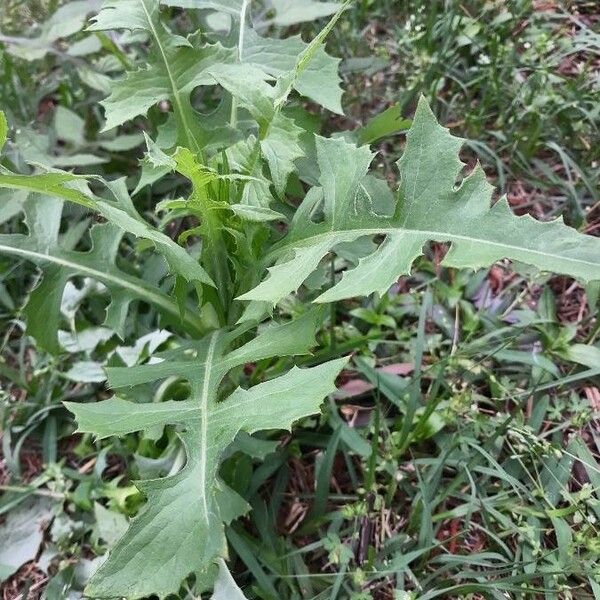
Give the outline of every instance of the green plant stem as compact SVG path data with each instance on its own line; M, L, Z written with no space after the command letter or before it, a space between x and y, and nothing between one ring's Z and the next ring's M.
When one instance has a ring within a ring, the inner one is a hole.
M371 442L371 453L368 460L367 467L367 471L365 479L365 489L369 492L374 491L374 489L376 478L376 470L379 447L379 438L381 427L381 410L378 396L375 397L376 402L374 414L373 435Z
M197 207L203 226L205 235L203 243L202 260L216 285L216 296L218 300L218 306L215 306L221 323L225 324L231 299L230 294L230 275L228 266L227 249L222 233L223 226L217 212L205 189L201 188L196 193Z
M116 58L123 67L127 70L132 69L132 65L127 56L107 34L99 31L94 33L104 49Z

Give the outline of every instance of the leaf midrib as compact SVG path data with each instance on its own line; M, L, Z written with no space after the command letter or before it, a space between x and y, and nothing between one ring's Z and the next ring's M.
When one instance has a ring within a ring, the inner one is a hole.
M203 512L203 516L207 525L209 525L209 517L206 480L208 440L208 407L211 388L211 379L215 347L219 336L218 332L214 332L211 336L206 356L206 361L204 367L204 374L201 391L199 408L201 417L200 424L200 457L199 472L200 488L202 496Z
M191 134L191 130L179 95L179 91L175 79L171 70L169 61L156 29L147 8L144 0L140 0L143 9L152 35L159 50L161 55L165 70L169 79L173 95L173 99L180 117L187 138L190 145L198 151L200 150L197 142Z
M328 231L287 243L278 247L266 256L266 262L270 263L284 252L297 248L321 244L327 237L346 236L358 237L369 235L383 235L404 234L422 237L430 240L445 241L467 241L473 243L478 243L496 247L522 251L548 258L577 263L596 268L600 268L598 263L543 251L531 249L524 246L517 246L505 243L495 242L488 239L469 236L430 229L426 230L418 229L408 229L400 227L392 228L373 227L369 228L352 229L335 231Z

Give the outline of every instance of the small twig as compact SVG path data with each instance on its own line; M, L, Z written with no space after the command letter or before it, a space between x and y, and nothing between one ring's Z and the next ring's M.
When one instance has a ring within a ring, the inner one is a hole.
M49 579L50 578L46 577L31 586L28 591L28 596L30 592L33 592L47 583ZM26 599L23 595L23 594L18 595L14 600L26 600Z
M97 457L93 457L81 466L78 470L79 474L84 474L88 472L96 463L97 459Z

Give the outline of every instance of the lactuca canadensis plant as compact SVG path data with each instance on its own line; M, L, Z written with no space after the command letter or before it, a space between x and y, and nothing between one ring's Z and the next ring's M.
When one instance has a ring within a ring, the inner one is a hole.
M398 169L401 182L395 194L369 170L374 156L368 145L358 146L356 131L326 138L308 128L303 98L334 112L342 113L338 60L326 54L322 43L348 4L318 3L319 16L333 15L329 23L309 45L297 37L278 39L264 38L252 26L250 0L199 0L194 7L215 10L230 19L228 32L197 31L185 37L172 33L162 19L158 0L107 0L88 28L92 31L125 30L133 32L151 47L142 65L113 82L111 94L103 101L107 130L148 115L147 150L134 191L125 179L108 180L32 165L27 174L2 166L0 187L27 192L21 208L29 234L0 235L0 252L37 263L44 274L24 309L28 333L46 350L59 353L60 302L68 280L86 276L104 284L112 296L104 324L123 336L131 304L141 302L154 306L163 324L176 333L168 350L154 354L152 364L107 368L108 383L115 397L94 403L67 403L81 430L102 438L167 426L176 428L186 455L185 465L171 476L136 483L148 501L92 579L85 593L97 598L168 596L189 576L227 578L225 525L247 512L247 502L218 478L222 456L240 432L290 428L297 419L317 412L323 399L335 389L335 380L348 359L341 357L307 368L290 367L293 357L311 352L326 314L321 305L352 297L383 293L410 268L430 240L451 244L444 265L477 269L505 258L587 281L600 280L600 241L555 221L545 222L514 215L504 197L492 204L492 190L479 164L457 185L463 165L458 157L462 142L438 123L424 99L420 99ZM303 305L291 321L278 318L277 304L300 289L326 258L364 237L371 240L371 251L337 275L332 285L302 290ZM166 262L171 277L157 283L122 268L118 260L122 239L136 237L141 253L149 248ZM140 214L134 201L139 190L175 173L189 182L186 198L162 198L151 221ZM91 249L76 249L81 234L60 235L64 202L73 203L101 218L90 230ZM246 389L242 366L285 356L287 368ZM152 386L172 377L189 384L188 399L150 402ZM188 224L176 242L161 229L173 220ZM212 112L200 112L217 90L224 96ZM152 113L158 103L170 108L159 123ZM189 8L187 0L166 0L164 5ZM2 116L0 140L4 147L9 130Z

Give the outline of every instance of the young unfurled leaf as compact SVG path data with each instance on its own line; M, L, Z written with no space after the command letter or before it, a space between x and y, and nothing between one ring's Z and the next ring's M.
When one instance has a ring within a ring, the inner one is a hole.
M263 155L268 163L271 176L275 188L280 195L284 192L290 174L294 172L295 168L294 162L304 154L299 142L303 130L295 124L291 118L285 116L281 113L277 113L271 123L266 137L260 142Z
M492 187L487 183L483 169L478 165L456 190L455 183L463 165L457 156L462 142L437 123L425 100L421 98L407 141L405 152L398 164L401 180L395 213L389 218L374 213L361 190L361 183L372 157L367 147L360 148L338 139L317 138L318 161L321 172L317 195L322 195L324 221L317 223L307 218L296 218L286 237L273 250L267 260L276 262L266 280L239 298L275 303L299 287L326 254L338 244L351 241L363 236L384 235L384 239L375 252L360 260L358 266L344 273L342 279L318 298L317 302L328 302L375 292L384 293L402 275L409 273L412 263L422 252L423 245L429 241L450 242L451 246L443 265L476 268L488 266L501 259L508 258L532 265L541 270L567 274L584 281L600 280L600 241L564 225L561 219L549 222L539 222L528 216L516 217L504 197L491 206ZM314 202L316 196L307 197L304 202Z
M219 401L219 386L230 370L251 360L304 353L313 345L318 312L289 323L270 327L236 350L230 348L237 334L217 331L197 342L186 342L180 349L163 353L164 362L136 367L107 369L111 387L139 385L173 376L188 380L192 389L188 400L141 404L117 398L90 404L67 403L67 407L75 414L80 430L93 433L101 437L124 434L156 426L177 425L187 456L186 466L177 474L163 479L141 482L136 484L149 500L90 582L87 592L90 596L140 598L154 593L162 598L178 589L181 582L189 573L205 569L225 551L222 505L236 495L217 480L217 472L222 454L240 431L252 433L262 429L289 428L296 419L315 412L325 396L335 390L334 380L348 359L334 360L316 367L304 369L295 368L283 375L245 390L238 387L226 400Z

